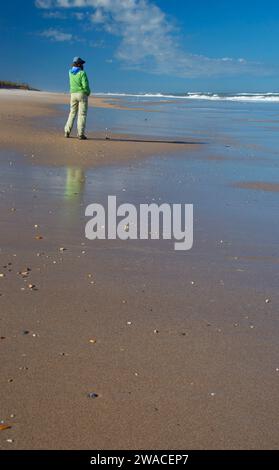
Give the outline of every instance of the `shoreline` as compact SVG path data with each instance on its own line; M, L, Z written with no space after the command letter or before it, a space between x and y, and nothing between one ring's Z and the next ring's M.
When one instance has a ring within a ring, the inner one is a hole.
M0 113L1 124L0 135L1 148L16 150L29 158L35 159L38 164L61 166L69 164L80 166L84 168L112 164L119 164L150 156L163 155L175 152L186 152L199 146L199 141L180 143L173 143L139 137L110 133L110 140L106 140L105 132L88 132L89 140L82 143L75 138L65 139L63 129L56 129L47 125L41 126L37 119L56 117L62 113L55 107L62 104L69 104L69 96L58 94L39 92L14 92L0 93L1 106ZM108 100L99 98L90 98L90 108L106 108L134 111L130 108L123 107L118 103L112 103Z

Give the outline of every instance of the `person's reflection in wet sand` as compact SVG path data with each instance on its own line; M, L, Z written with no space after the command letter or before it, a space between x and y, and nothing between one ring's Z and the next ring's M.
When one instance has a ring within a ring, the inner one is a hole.
M84 214L83 205L83 197L85 188L86 178L83 170L79 168L70 167L65 169L66 171L64 182L64 188L62 189L63 199L59 220L59 224L63 233L65 230L66 232L76 234L82 230L82 218Z
M80 199L83 193L85 185L86 178L83 170L79 168L67 168L67 172L65 188L65 199ZM76 197L79 196L78 198Z

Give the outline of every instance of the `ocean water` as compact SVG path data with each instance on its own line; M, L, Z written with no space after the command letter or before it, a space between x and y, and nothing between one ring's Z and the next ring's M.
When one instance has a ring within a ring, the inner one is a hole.
M278 183L279 153L279 102L255 102L188 100L172 100L150 97L126 96L117 98L116 104L120 105L126 109L102 108L89 108L87 128L88 134L96 132L113 137L114 132L126 136L128 140L136 136L144 141L149 139L182 141L189 142L197 140L202 143L200 150L187 154L187 158L191 158L193 167L199 165L201 160L215 162L214 168L221 172L219 180L232 184L240 182L256 182ZM58 125L62 128L68 112L68 106L63 106L64 117L60 117ZM177 165L182 167L183 161L178 159ZM114 95L112 103L116 103ZM172 164L173 158L168 160ZM201 167L200 174L204 171Z
M168 99L155 97L121 96L117 102L127 108L126 110L90 108L88 119L88 132L95 131L103 132L109 135L114 132L119 133L160 138L190 140L194 138L201 140L215 147L216 151L223 151L224 145L236 147L240 155L247 155L277 160L278 155L279 131L279 102L275 102L214 100L210 101L196 99L186 100Z

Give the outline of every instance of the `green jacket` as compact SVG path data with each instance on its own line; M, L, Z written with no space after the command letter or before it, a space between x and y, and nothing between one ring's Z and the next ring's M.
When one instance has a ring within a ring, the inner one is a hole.
M81 70L77 72L72 69L69 71L70 85L70 92L73 93L83 93L87 95L88 96L90 96L91 92L89 84L89 81L86 72Z

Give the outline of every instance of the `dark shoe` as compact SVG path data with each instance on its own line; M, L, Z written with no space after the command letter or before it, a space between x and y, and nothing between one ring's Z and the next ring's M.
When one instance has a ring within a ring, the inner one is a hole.
M69 138L70 137L70 133L69 132L65 132L65 138Z
M80 141L81 140L88 140L86 136L84 135L82 135L78 137Z

